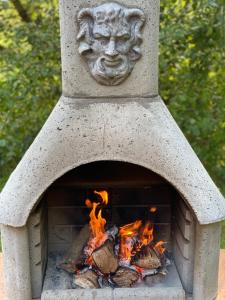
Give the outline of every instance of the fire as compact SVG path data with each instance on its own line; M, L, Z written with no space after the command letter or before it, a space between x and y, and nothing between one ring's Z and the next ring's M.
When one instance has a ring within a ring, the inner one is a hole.
M135 265L135 268L136 272L139 272L137 273L142 274L143 270L144 269Z
M165 243L164 241L159 241L154 247L154 248L158 253L162 255L166 250L165 245L164 247Z
M144 246L148 246L154 239L153 230L154 232L153 225L149 222L147 222L143 227L142 225L142 221L138 220L133 223L124 226L120 228L119 235L120 233L120 259L127 264L129 264L131 260L132 256L136 255ZM157 242L156 246L159 253L163 254L163 248L162 244L158 243Z
M138 219L132 223L127 224L118 228L116 224L111 224L106 226L107 221L102 215L102 210L109 202L109 196L107 191L97 191L93 191L95 200L86 199L85 204L90 209L89 218L89 238L80 256L78 264L73 259L71 263L63 263L61 268L75 274L73 281L79 288L102 288L106 286L115 287L131 287L138 283L143 283L148 276L153 276L158 274L166 276L168 274L166 267L170 265L170 260L167 255L164 241L157 241L154 236L154 224L148 219L147 221ZM158 208L149 206L147 210L154 214Z
M93 206L93 205L90 199L86 199L85 203L88 208L92 208Z
M120 233L120 257L121 261L122 261L129 264L131 260L133 254L132 253L133 248L135 243L135 237L137 237L139 232L139 230L142 224L142 221L138 220L133 223L128 224L120 228L119 235Z
M140 251L143 246L147 246L148 245L152 242L154 238L153 233L153 227L151 223L149 222L148 221L142 229L141 228L139 239L138 251Z
M154 231L153 224L149 222L143 224L141 220L137 220L134 222L120 227L119 232L119 257L120 263L127 265L131 264L132 257L133 257L138 253L145 247L151 244L151 246L158 254L162 255L166 250L164 246L165 242L161 241L157 242L154 246ZM102 217L102 205L107 205L109 201L108 191L94 191L94 195L95 194L99 196L99 202L93 202L89 199L86 199L85 203L87 207L91 209L89 216L90 218L89 224L90 228L90 236L89 240L85 249L86 258L86 262L89 266L93 264L93 260L92 255L93 251L103 245L104 242L109 238L108 234L110 233L105 230L106 219ZM157 208L152 207L148 210L153 213L157 211ZM137 267L137 272L141 273L141 268Z
M108 200L109 196L108 198L108 192L106 191L99 191L101 192L94 191L94 193L100 196L102 200L102 203L106 205L108 204Z
M91 203L91 200L87 199L86 199L85 203L88 208L92 208L92 209L89 215L90 219L90 222L89 222L91 234L87 246L85 250L87 257L87 262L90 262L91 260L90 256L95 249L99 247L106 241L108 237L106 232L105 229L106 222L105 218L102 217L102 209L101 207L97 213L97 210L101 204L101 203L106 205L108 202L108 194L105 190L100 192L94 191L94 193L100 196L101 200L102 201L97 203L95 202Z

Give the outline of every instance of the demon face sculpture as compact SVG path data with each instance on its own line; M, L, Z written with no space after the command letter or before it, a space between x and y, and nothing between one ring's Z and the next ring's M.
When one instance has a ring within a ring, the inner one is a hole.
M92 75L98 83L109 86L118 85L126 79L132 71L137 60L139 60L141 56L141 51L140 47L142 40L141 30L145 22L145 15L141 9L127 8L115 3L108 3L92 8L85 8L80 11L77 18L80 29L77 38L79 42L79 52L87 62L90 71Z

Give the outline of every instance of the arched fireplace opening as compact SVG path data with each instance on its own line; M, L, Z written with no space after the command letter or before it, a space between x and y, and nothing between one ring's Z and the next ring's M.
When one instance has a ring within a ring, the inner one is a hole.
M95 202L99 202L98 192L105 191L108 195L108 204L102 207L102 216L106 221L106 227L111 229L113 225L119 229L125 225L141 220L142 224L150 223L153 229L154 245L162 242L166 252L167 263L161 267L161 272L157 272L155 276L146 276L142 282L133 287L151 287L153 293L160 287L164 287L164 293L168 288L176 291L177 299L183 299L184 292L189 293L193 292L195 227L196 222L194 215L191 210L174 187L159 175L143 167L130 163L115 161L98 161L80 166L68 172L53 183L44 194L39 203L30 215L28 222L30 245L32 284L33 298L45 295L49 295L49 291L59 291L71 290L75 287L79 290L79 286L74 285L74 275L71 271L71 261L75 259L78 265L79 256L82 256L87 240L87 230L90 218L89 216L91 209L87 207L86 199ZM76 265L72 263L72 268Z

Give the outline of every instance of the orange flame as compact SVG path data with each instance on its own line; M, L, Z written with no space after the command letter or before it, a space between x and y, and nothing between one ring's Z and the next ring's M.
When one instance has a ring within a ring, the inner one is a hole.
M92 208L93 206L93 205L90 199L86 199L85 203L88 208Z
M86 256L90 257L92 253L95 249L99 247L106 241L107 237L108 237L106 232L105 229L106 220L102 217L102 210L101 208L97 214L97 209L101 203L99 201L98 203L94 202L93 203L88 199L86 199L85 203L88 208L92 208L92 209L89 215L90 219L89 225L90 225L91 236L88 242L86 250ZM107 204L108 202L108 193L105 191L100 192L94 191L94 193L99 195L101 198L103 204ZM88 257L87 262L89 261L90 263L90 260Z
M154 247L154 251L155 250L160 254L162 255L166 250L165 245L164 247L165 243L164 241L160 241L157 243L156 244Z
M109 200L108 199L108 192L106 191L99 191L101 192L94 191L94 193L100 196L102 200L102 203L106 205L107 205Z
M138 234L138 231L141 226L142 222L143 221L138 220L133 223L128 224L122 227L121 227L119 232L121 240L120 241L120 257L121 261L123 261L127 263L130 263L132 256L133 255L132 252L135 241L134 240L134 236L135 238Z
M151 223L149 222L148 221L142 229L140 233L139 240L139 244L137 250L138 251L140 251L143 246L147 246L148 245L152 242L154 238L153 233L153 227Z
M119 234L120 239L120 243L119 258L121 263L130 264L132 257L144 247L149 245L154 239L153 232L153 225L149 222L142 226L142 220L138 220L134 222L120 227ZM106 220L102 216L102 204L107 205L109 201L108 192L106 191L94 191L94 194L98 195L100 199L99 202L93 202L89 199L86 199L85 203L87 207L91 209L89 216L90 218L89 224L90 228L90 236L89 240L85 249L86 258L86 262L89 266L93 264L93 260L92 255L93 251L98 248L107 240L108 236L107 232L105 230ZM160 241L152 248L161 255L165 252L165 242ZM157 207L152 207L148 210L153 213L157 212ZM141 274L143 270L135 265L137 272Z

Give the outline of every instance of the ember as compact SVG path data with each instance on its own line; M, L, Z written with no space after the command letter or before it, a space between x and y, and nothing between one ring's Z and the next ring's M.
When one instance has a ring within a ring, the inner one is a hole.
M93 191L98 198L98 202L91 201L90 199L86 199L85 204L91 211L89 215L90 219L89 224L89 237L80 256L79 262L74 269L74 286L83 288L115 287L130 287L150 276L158 274L166 275L166 266L170 263L165 254L166 249L164 241L154 241L154 229L153 224L149 221L145 222L141 220L137 220L134 222L123 226L118 229L115 225L110 227L108 225L106 219L102 217L103 208L109 204L109 197L107 191ZM150 208L150 212L155 213L157 208Z
M152 213L156 213L157 209L156 207L152 207L148 210Z

